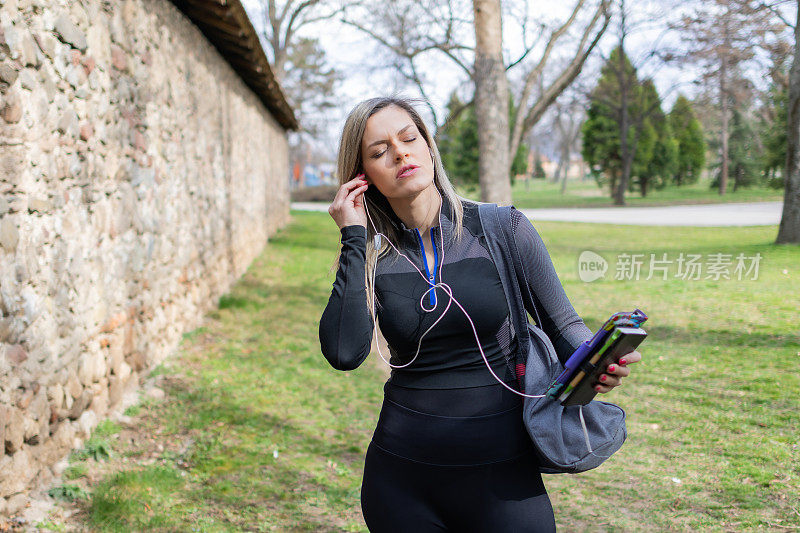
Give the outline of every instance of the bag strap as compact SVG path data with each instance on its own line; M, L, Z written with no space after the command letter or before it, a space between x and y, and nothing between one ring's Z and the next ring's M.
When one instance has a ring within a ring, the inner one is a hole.
M513 206L506 206L504 207L498 207L498 215L501 227L503 231L513 264L518 288L521 289L521 294L527 310L533 310L536 325L542 330L542 323L527 281L524 265L522 261L512 229L512 222L511 215Z
M530 339L527 316L524 305L524 301L519 282L519 269L515 266L520 262L515 253L516 246L512 248L513 236L509 239L510 234L505 230L504 225L510 225L510 207L502 207L489 203L484 203L479 205L478 213L483 231L489 250L498 272L509 308L518 348L515 361L511 361L511 356L506 356L506 361L513 374L518 378L519 391L523 390L523 377L525 373L525 360L520 360L520 352L529 345ZM527 356L527 350L523 353Z

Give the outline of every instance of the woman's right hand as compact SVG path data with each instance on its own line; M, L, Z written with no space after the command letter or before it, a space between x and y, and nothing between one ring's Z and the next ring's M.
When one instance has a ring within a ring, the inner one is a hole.
M355 178L341 185L333 201L327 210L340 229L346 226L355 225L363 225L366 229L367 223L366 213L364 207L364 199L363 194L369 186L363 174L358 174Z

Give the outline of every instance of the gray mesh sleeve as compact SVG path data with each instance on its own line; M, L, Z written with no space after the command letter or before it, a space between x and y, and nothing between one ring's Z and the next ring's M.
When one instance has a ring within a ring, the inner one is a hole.
M512 222L512 232L524 266L526 279L542 322L540 326L552 341L560 360L563 364L582 342L591 338L593 334L574 309L563 288L544 243L533 225L520 211L513 209L511 218ZM527 310L534 319L536 315L532 309Z

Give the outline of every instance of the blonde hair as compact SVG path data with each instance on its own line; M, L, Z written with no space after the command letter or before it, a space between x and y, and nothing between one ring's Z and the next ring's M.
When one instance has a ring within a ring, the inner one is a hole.
M361 146L368 119L377 112L389 106L395 106L406 111L430 148L434 171L434 184L442 195L448 199L452 211L453 229L453 237L455 241L461 239L463 218L462 198L458 196L447 176L437 147L433 138L421 117L412 104L416 99L397 96L371 98L359 103L350 111L343 128L337 158L337 175L340 186L362 172L363 165ZM363 195L371 219L379 232L385 235L395 243L399 242L400 232L395 229L388 212L392 209L387 199L373 186ZM382 242L379 249L375 249L374 238L376 233L369 221L367 225L366 280L368 306L372 315L373 311L369 297L372 290L372 275L377 263L377 259L393 252L392 248L386 243ZM338 269L338 254L333 268Z

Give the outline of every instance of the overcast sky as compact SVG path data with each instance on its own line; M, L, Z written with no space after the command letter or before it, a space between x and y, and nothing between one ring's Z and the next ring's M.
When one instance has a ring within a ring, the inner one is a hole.
M398 91L407 96L420 96L416 88L408 84L398 85L396 77L380 67L382 58L387 57L383 48L362 33L335 19L300 29L299 35L318 38L327 54L329 64L345 75L337 90L337 97L341 104L330 114L328 131L324 138L318 139L318 146L334 155L345 116L355 104L363 99ZM655 47L682 48L681 36L667 30L669 21L677 20L682 13L690 12L696 0L637 0L628 2L630 34L626 43L627 52L640 71L640 75L653 78L668 110L678 93L691 95L695 92L692 82L698 78L698 73L689 67L665 66L654 59L646 59L646 53ZM424 76L432 82L428 84L428 96L441 121L445 114L445 107L451 93L458 85L464 86L466 76L463 71L441 53L432 52L419 64ZM579 81L590 88L603 59L617 43L618 19L614 19L585 67ZM549 21L551 28L568 17L574 4L574 0L565 2L528 2L531 21ZM518 57L523 49L519 17L505 16L503 21L505 59ZM256 29L261 30L262 20L258 14L258 5L261 0L242 0ZM516 93L522 70L514 68L509 73L512 90ZM573 47L565 43L559 50L565 57ZM503 2L505 11L524 4ZM430 113L425 109L419 108L430 125L431 121ZM464 40L474 41L474 34L464 34ZM538 59L540 54L532 53L527 60ZM556 56L549 62L555 67L559 66ZM787 18L794 19L793 13L787 13Z

